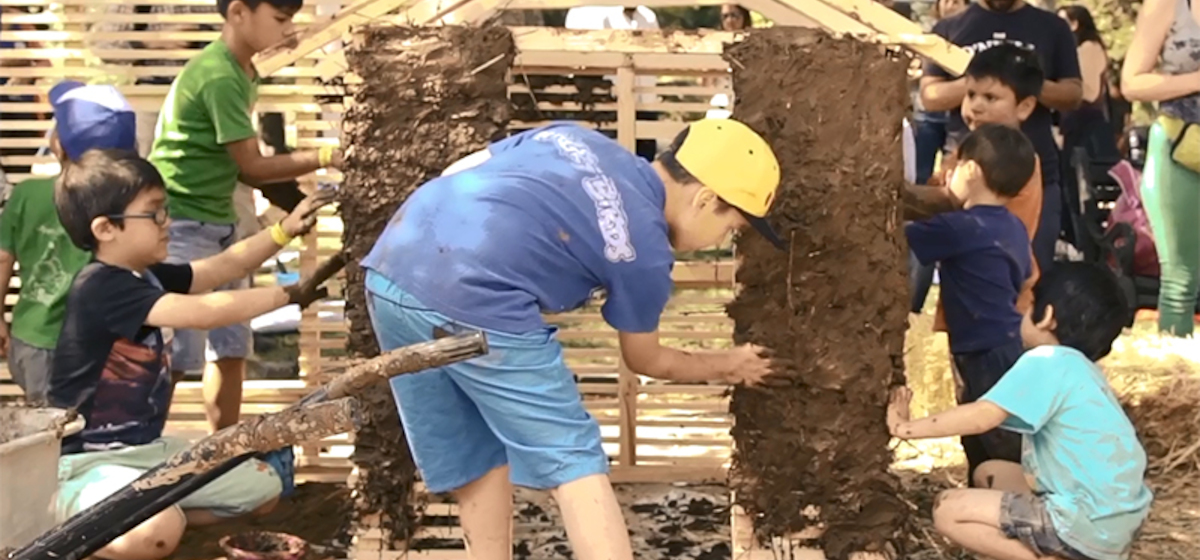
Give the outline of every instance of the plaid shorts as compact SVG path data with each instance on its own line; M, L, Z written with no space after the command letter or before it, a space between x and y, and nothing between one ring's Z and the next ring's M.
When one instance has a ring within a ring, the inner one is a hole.
M1093 560L1078 551L1060 539L1055 530L1043 497L1027 494L1006 492L1002 499L1000 519L1000 528L1007 537L1020 541L1039 556L1051 556L1068 560Z

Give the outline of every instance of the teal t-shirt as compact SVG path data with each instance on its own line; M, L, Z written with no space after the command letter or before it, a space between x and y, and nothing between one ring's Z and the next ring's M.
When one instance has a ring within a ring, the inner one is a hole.
M172 217L219 224L234 224L237 218L233 197L240 171L234 159L228 153L226 145L257 136L250 117L257 98L258 78L247 75L225 43L217 39L187 63L174 81L161 110L156 130L156 137L149 159L163 176Z
M983 398L1010 413L1002 427L1023 434L1022 467L1036 481L1034 491L1043 494L1058 537L1078 551L1097 560L1121 560L1128 559L1134 536L1148 514L1153 495L1144 482L1147 458L1133 426L1099 368L1081 352L1065 346L1043 346L1029 350Z
M12 336L32 346L51 350L55 348L65 317L67 296L75 276L91 259L90 253L77 248L72 242L60 222L54 201L54 178L37 178L24 181L15 186L0 218L0 248L14 256L20 268L21 287L18 300L13 310Z

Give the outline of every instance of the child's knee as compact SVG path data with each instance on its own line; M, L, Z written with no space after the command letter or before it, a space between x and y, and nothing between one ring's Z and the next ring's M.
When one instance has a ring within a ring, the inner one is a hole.
M990 489L996 487L996 477L1002 473L997 464L999 461L992 460L986 461L978 465L975 470L973 479L975 488L985 488Z
M959 520L958 509L959 498L962 492L956 488L939 492L935 499L932 511L932 515L935 527L942 532L946 532L946 528L951 526Z
M99 552L96 556L109 560L160 560L166 558L173 553L179 544L187 524L185 515L177 506L163 511L116 539Z
M991 460L982 463L976 469L974 475L975 487L1021 493L1030 491L1025 480L1024 473L1020 464L1004 460Z

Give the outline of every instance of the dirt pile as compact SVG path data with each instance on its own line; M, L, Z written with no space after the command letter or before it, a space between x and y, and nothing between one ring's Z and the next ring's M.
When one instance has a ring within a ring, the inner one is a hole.
M1123 401L1124 408L1136 428L1148 460L1148 473L1162 482L1191 483L1200 469L1200 408L1196 404L1200 398L1200 380L1194 376L1178 374L1153 392L1136 396L1126 395Z
M355 264L365 257L397 208L421 184L439 175L449 164L503 136L511 113L505 77L515 55L513 39L505 27L445 27L420 29L385 26L366 27L347 57L353 72L365 80L354 92L354 105L345 116L342 142L348 147L340 200L344 226L343 245L348 253L346 314L350 322L349 352L356 356L377 356L378 350L365 306L362 269ZM357 433L354 460L361 472L355 490L356 523L376 518L393 548L411 535L414 516L409 500L415 470L389 389L383 384L364 398L365 416L363 428Z
M861 42L791 29L756 30L745 41L728 47L725 56L732 65L736 105L732 115L768 138L780 161L783 181L769 220L792 247L780 252L756 235L741 236L735 248L742 260L736 279L743 288L727 310L735 325L735 342L763 344L789 363L780 379L765 389L736 388L730 407L736 419L733 484L739 502L755 521L756 537L782 536L822 523L826 528L819 542L830 558L845 558L851 551L878 549L893 539L905 524L908 508L897 496L898 482L887 472L892 459L885 419L888 386L903 382L903 352L907 305L906 256L900 201L904 178L900 134L907 103L906 59Z

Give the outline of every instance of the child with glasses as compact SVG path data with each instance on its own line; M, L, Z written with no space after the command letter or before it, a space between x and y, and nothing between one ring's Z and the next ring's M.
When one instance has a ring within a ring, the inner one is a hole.
M86 420L84 431L64 439L59 468L60 483L57 510L60 522L104 499L190 444L182 439L162 436L173 391L169 350L175 329L208 329L243 322L294 302L304 308L319 296L296 285L213 292L214 288L250 274L293 238L307 232L315 224L317 211L332 200L332 191L321 191L305 199L289 216L271 228L239 242L215 256L183 264L166 264L170 222L162 179L155 167L132 151L91 150L67 167L55 186L55 202L64 230L76 246L95 255L74 278L67 301L65 321L56 348L48 395L51 406L76 409ZM278 498L291 488L292 459L290 446L243 464L109 544L99 555L110 560L163 558L172 553L187 525L214 523L227 518L269 511Z

